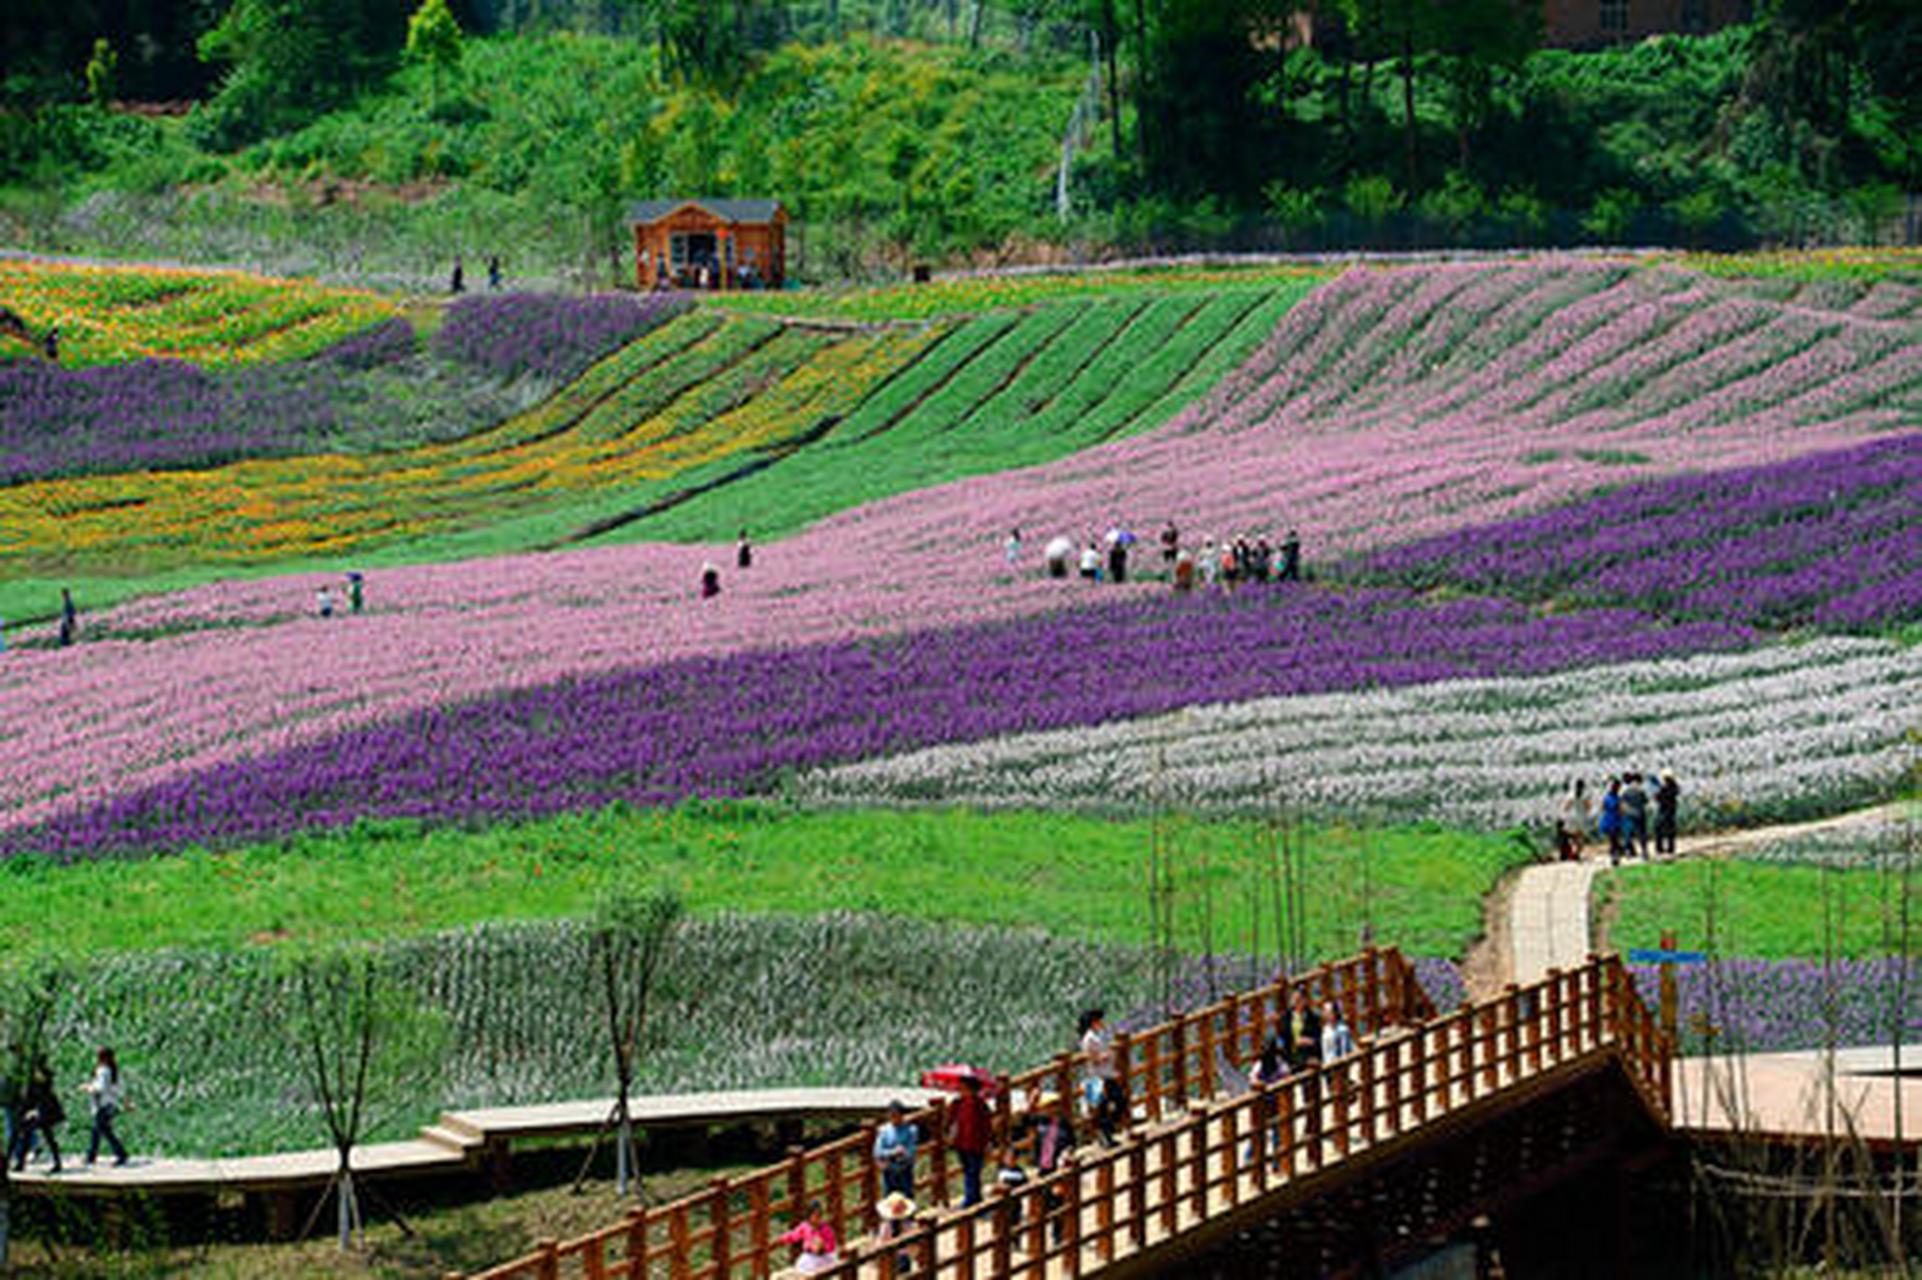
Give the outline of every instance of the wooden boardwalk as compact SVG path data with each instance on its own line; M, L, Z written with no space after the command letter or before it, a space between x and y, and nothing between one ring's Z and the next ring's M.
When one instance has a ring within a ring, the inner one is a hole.
M1291 983L1249 992L1116 1043L1117 1056L1134 1105L1135 1122L1118 1146L1076 1150L1060 1171L965 1208L950 1208L959 1184L944 1146L945 1114L939 1103L919 1119L932 1140L917 1172L916 1199L932 1208L904 1238L877 1240L877 1181L864 1134L816 1149L664 1207L634 1210L626 1221L574 1241L541 1243L531 1254L484 1273L481 1280L731 1279L782 1275L789 1253L776 1240L807 1202L818 1201L846 1244L832 1277L891 1280L904 1260L929 1280L1146 1275L1431 1142L1440 1145L1582 1081L1613 1072L1652 1126L1667 1125L1669 1049L1618 960L1605 958L1445 1016L1435 1014L1400 955L1388 950L1303 976L1298 983L1343 1005L1363 1042L1359 1052L1264 1089L1237 1092L1219 1065L1249 1063L1282 1014ZM1081 1062L1065 1053L1054 1063L1006 1082L998 1094L1002 1163L1020 1118L1067 1114Z
M62 1173L54 1176L40 1163L12 1176L15 1190L27 1193L196 1195L320 1189L328 1184L339 1164L335 1150L323 1148L258 1156L206 1159L136 1157L121 1168L104 1162L89 1168L70 1155ZM612 1114L614 1099L605 1098L552 1104L450 1111L412 1140L360 1145L351 1153L353 1170L387 1178L445 1174L478 1167L483 1158L523 1140L594 1133ZM731 1125L797 1119L862 1120L882 1113L890 1101L897 1098L916 1108L925 1106L934 1095L920 1088L800 1088L636 1096L629 1104L635 1125L642 1130Z

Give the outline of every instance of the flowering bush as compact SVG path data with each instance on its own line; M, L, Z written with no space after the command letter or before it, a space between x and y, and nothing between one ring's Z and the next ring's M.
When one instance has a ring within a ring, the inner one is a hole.
M1922 963L1900 958L1837 959L1827 966L1820 960L1730 958L1703 965L1677 966L1678 1009L1683 1053L1766 1052L1816 1048L1832 1042L1843 1047L1891 1043L1901 1022L1904 1039L1915 1040L1917 1012L1922 1010ZM1652 1009L1659 999L1659 972L1657 966L1630 966L1640 993ZM1906 1006L1895 997L1904 982L1907 994ZM1713 1040L1704 1040L1703 1024L1715 1030Z

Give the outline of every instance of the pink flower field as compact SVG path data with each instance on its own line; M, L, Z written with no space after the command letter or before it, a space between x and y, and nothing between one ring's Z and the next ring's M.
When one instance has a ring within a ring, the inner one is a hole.
M1039 579L1034 562L1011 574L1000 541L1018 524L1035 552L1056 532L1080 536L1122 519L1145 536L1173 515L1187 538L1300 528L1310 562L1528 512L1633 479L1783 460L1871 438L1922 418L1922 343L1908 322L1761 300L1681 272L1555 263L1353 270L1297 305L1257 354L1202 402L1159 430L1041 467L948 484L847 511L769 548L746 575L726 570L722 596L703 603L692 590L702 560L732 565L731 549L645 544L387 570L369 576L369 614L311 618L313 575L218 584L85 617L90 642L76 648L11 650L0 667L0 829L14 831L124 792L446 701L681 658L898 632L1033 613L1116 593Z

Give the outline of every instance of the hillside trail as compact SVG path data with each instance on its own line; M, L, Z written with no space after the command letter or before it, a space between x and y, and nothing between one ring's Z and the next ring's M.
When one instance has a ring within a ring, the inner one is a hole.
M1526 866L1504 877L1486 901L1484 933L1464 958L1463 973L1471 998L1488 998L1509 983L1526 984L1540 980L1550 968L1569 969L1580 966L1606 940L1593 934L1590 900L1595 879L1607 865L1606 848L1591 847L1581 862L1544 862ZM1798 837L1842 834L1858 828L1866 831L1902 820L1910 806L1898 801L1813 821L1710 832L1678 839L1676 854L1660 861L1727 856Z

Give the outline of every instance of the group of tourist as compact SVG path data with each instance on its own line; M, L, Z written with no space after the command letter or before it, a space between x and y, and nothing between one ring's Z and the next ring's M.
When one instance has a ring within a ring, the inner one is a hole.
M1301 546L1298 533L1291 529L1277 547L1264 535L1253 533L1218 543L1210 536L1204 537L1198 549L1184 546L1177 525L1170 519L1158 537L1162 575L1178 591L1190 591L1199 586L1232 588L1243 583L1299 580L1301 576ZM1056 536L1043 547L1043 570L1049 578L1065 579L1076 574L1087 582L1127 583L1133 550L1140 540L1135 533L1118 522L1099 538L1091 531L1079 545L1067 535ZM1010 567L1020 566L1025 544L1019 526L1011 530L1004 544L1004 558Z
M1355 1052L1358 1046L1339 1002L1327 999L1317 1010L1305 986L1296 986L1278 1028L1265 1042L1245 1087L1265 1089L1298 1072L1309 1072ZM924 1135L901 1101L894 1101L875 1132L870 1151L881 1193L875 1204L878 1242L898 1239L912 1230L919 1212L915 1203L917 1157ZM1081 1100L1103 1146L1114 1147L1131 1111L1126 1084L1104 1008L1090 1006L1077 1017L1077 1044L1086 1067ZM960 1095L947 1107L945 1138L961 1165L963 1209L982 1202L984 1169L994 1140L994 1116L987 1094L993 1083L980 1073L962 1072L954 1081ZM998 1170L998 1185L1011 1189L1057 1172L1074 1144L1074 1125L1067 1110L1044 1106L1017 1121L1008 1148L1017 1159ZM800 1221L778 1239L797 1248L793 1271L813 1275L839 1265L841 1243L819 1200L809 1202ZM1232 1089L1240 1078L1231 1066L1223 1066L1223 1081ZM896 1274L909 1271L912 1260L905 1252L896 1258ZM1044 1198L1045 1212L1061 1207L1058 1192ZM1271 1100L1261 1114L1271 1119L1275 1113Z
M1680 788L1673 773L1665 770L1654 780L1635 770L1608 777L1599 806L1592 801L1584 779L1573 779L1556 815L1556 848L1562 860L1579 860L1583 855L1591 831L1605 842L1611 864L1617 864L1625 857L1649 858L1651 834L1656 855L1675 854Z
M710 560L701 566L699 594L702 599L710 599L719 595L721 590L720 568ZM752 567L754 559L754 549L747 530L743 527L738 537L735 556L735 565L738 570L745 571Z
M1 1098L6 1130L6 1156L15 1172L23 1171L30 1156L43 1143L49 1156L49 1174L61 1174L63 1167L58 1134L68 1118L45 1054L34 1054L21 1081L8 1081L8 1096ZM95 1071L78 1089L89 1098L92 1125L86 1163L93 1166L103 1141L114 1154L114 1165L125 1165L129 1157L113 1126L125 1105L119 1066L113 1048L103 1046L97 1051Z

